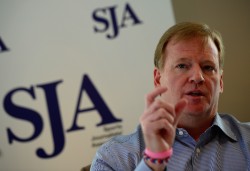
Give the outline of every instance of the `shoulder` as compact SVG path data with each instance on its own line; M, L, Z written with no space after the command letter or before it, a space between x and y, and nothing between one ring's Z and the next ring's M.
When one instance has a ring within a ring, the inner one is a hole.
M249 135L250 129L250 122L242 122L238 120L238 119L231 115L227 114L219 114L221 118L231 129L235 134L239 134L241 136L246 137L250 142L250 133Z
M235 124L239 126L245 127L246 129L250 129L250 122L242 122L240 121L232 115L228 114L221 113L219 114L221 118L225 121L227 121L231 123Z
M140 126L138 126L136 130L132 134L126 135L122 135L116 136L112 138L101 146L97 151L95 158L92 164L95 165L104 165L113 168L114 170L118 170L122 168L122 170L134 170L131 168L135 168L138 163L140 162L142 154L142 150L144 149L144 143Z

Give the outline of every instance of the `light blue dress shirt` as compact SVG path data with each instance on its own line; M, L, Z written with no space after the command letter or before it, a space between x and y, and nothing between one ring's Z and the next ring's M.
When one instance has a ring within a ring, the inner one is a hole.
M217 114L214 121L213 125L201 135L198 141L196 141L190 136L186 130L179 128L176 131L176 136L173 148L174 152L167 165L166 170L171 171L250 171L250 123L241 123L232 116L225 114ZM130 171L134 170L141 171L149 171L151 170L146 164L143 159L143 153L145 146L140 125L133 134L122 136L118 136L113 138L99 148L93 161L91 167L91 171Z

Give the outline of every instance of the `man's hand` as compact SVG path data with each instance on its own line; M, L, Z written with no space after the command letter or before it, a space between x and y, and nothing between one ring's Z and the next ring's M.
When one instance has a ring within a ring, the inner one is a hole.
M178 103L174 105L169 103L158 96L167 91L167 87L158 87L146 96L146 106L144 112L140 118L140 122L142 127L146 148L154 152L160 152L168 150L172 147L175 137L175 133L178 122L182 112L188 101L181 99ZM147 162L150 167L155 169L155 165L157 169L161 170L165 168L165 166L162 168L153 163Z

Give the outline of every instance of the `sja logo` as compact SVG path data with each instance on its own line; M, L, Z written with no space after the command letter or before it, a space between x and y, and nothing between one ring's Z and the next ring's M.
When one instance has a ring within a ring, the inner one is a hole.
M94 11L92 15L93 18L96 23L98 23L98 24L94 26L94 31L97 33L103 33L107 32L111 27L111 33L107 33L106 36L109 39L113 39L117 37L119 33L119 29L127 27L129 25L126 23L130 22L132 26L140 24L142 24L142 22L138 17L135 12L129 4L128 2L124 7L122 15L123 16L117 16L116 8L118 10L122 10L116 6L112 6L103 8L99 8L95 10ZM119 20L116 18L120 18L118 17L121 17L120 23Z
M24 143L29 142L37 138L42 132L44 124L41 116L39 112L27 106L24 106L19 104L13 100L16 95L21 94L27 95L29 97L34 101L38 98L35 92L35 89L41 89L44 93L48 111L49 119L54 146L53 152L51 153L46 152L46 150L40 147L36 151L37 156L41 158L51 158L56 156L61 153L64 148L65 143L65 139L64 128L62 122L61 114L57 91L58 86L63 83L62 79L57 81L51 82L43 84L39 84L35 86L25 87L18 87L11 90L6 94L3 100L3 106L7 114L13 118L26 121L33 125L34 130L31 136L27 137L21 137L16 134L14 130L15 130L11 125L7 129L7 135L9 144L16 142ZM82 81L80 88L79 95L76 106L75 113L71 116L73 116L72 123L71 127L66 130L67 134L71 132L86 129L82 126L78 126L77 122L79 115L88 112L95 110L100 114L101 122L96 125L101 126L113 123L121 122L122 120L115 117L99 93L90 79L88 75L84 75ZM84 90L93 104L93 107L89 108L81 108L80 106Z

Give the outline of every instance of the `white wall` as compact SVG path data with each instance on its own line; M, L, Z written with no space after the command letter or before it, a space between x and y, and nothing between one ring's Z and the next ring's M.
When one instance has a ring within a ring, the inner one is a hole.
M116 134L127 134L134 130L138 123L138 119L144 108L144 95L153 88L153 59L154 49L159 38L165 29L175 23L170 1L161 0L156 2L148 0L123 0L119 1L109 0L104 1L92 0L78 1L56 0L43 0L39 1L27 0L2 0L0 4L0 80L1 84L0 93L1 102L0 113L0 170L38 171L51 170L77 170L90 163L97 148L96 144L104 142L110 136ZM110 117L102 114L100 104L89 97L94 95L92 90L88 90L90 83L88 77L114 118L123 120L119 122L115 122L100 126L95 126L102 121L103 117L110 122ZM119 26L122 22L126 26L119 29L119 34L112 39L106 38L108 34L113 35L113 21L110 16L112 12L116 18ZM43 158L36 153L39 148L43 149L47 155ZM85 112L79 111L91 107L95 107L95 110ZM105 30L101 33L93 31L95 27L99 30ZM69 131L74 122L77 127ZM104 22L109 25L106 31ZM95 12L97 20L92 17ZM16 138L11 137L12 132ZM100 106L100 111L96 109Z

